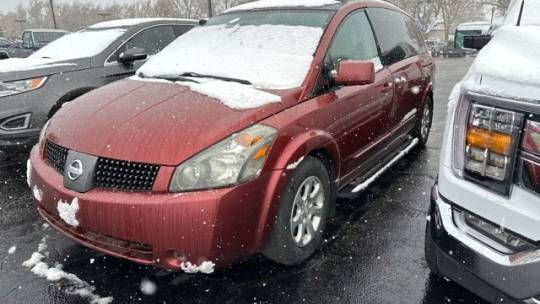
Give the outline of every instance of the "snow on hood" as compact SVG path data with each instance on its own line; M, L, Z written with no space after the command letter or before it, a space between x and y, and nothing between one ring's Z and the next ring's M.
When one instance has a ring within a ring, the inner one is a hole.
M480 93L508 98L514 98L540 102L540 60L535 51L540 49L540 26L504 26L495 32L492 40L479 54L464 80L463 84L465 89Z
M77 65L73 63L57 62L59 61L54 59L38 58L9 58L11 59L0 60L0 73L5 73L19 71L37 70L37 69L58 67L73 66Z
M230 82L205 78L192 79L197 82L176 82L176 84L188 87L193 91L216 99L231 109L240 110L245 110L257 108L268 104L281 101L281 97L264 91L255 89L253 86L232 82ZM139 81L143 81L163 83L173 83L166 80L154 79L152 78L148 79L137 76L134 76L129 79Z
M110 44L127 32L127 29L119 28L114 29L98 30L85 30L64 36L52 42L46 46L32 54L29 58L34 59L52 58L59 60L67 60L79 58L93 57L104 51Z
M201 74L249 80L255 88L264 89L287 89L300 87L308 71L320 39L323 33L323 29L314 27L278 25L241 26L235 25L233 19L232 24L199 27L190 31L179 38L161 52L150 59L138 72L146 77L171 76L189 72Z
M335 0L259 0L234 7L227 10L224 12L227 13L237 11L246 10L266 8L279 7L315 7L336 4L341 3Z
M521 8L523 2L523 12L521 21L521 25L533 25L540 26L540 0L512 0L507 11L504 23L506 25L517 25Z

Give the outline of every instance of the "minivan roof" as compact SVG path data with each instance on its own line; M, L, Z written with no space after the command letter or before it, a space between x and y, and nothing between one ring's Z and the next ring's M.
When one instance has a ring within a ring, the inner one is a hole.
M260 10L279 9L320 9L336 11L349 4L360 4L364 3L369 6L371 4L378 4L384 7L392 8L403 12L401 9L389 2L381 0L299 0L295 1L287 0L260 0L236 6L226 10L222 13L232 13L236 12Z

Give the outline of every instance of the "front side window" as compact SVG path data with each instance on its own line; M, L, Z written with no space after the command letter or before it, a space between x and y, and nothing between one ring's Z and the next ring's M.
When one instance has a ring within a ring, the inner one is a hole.
M32 46L32 36L31 32L24 32L22 37L23 43L24 46L28 47Z
M402 13L388 9L376 8L369 9L369 15L372 21L375 32L381 48L383 64L390 65L413 56L418 55L420 47L419 43L417 39L413 39L409 33L411 30L406 24L405 17Z
M364 11L361 11L349 16L342 24L335 35L331 46L327 55L333 69L337 69L339 66L339 62L345 60L377 60L379 56L375 38L368 19Z
M205 26L196 27L177 39L161 52L152 58L139 70L139 76L159 78L191 74L208 75L238 79L251 84L260 89L289 89L301 86L309 69L325 28L333 12L322 10L292 10L252 11L226 14L211 18Z
M139 48L144 49L146 53L150 56L155 55L163 49L175 39L176 37L173 27L170 25L163 25L161 26L156 26L148 28L144 30L137 34L121 47L109 60L109 62L115 62L120 54L130 49Z
M59 38L67 34L63 32L34 32L34 35L33 33L35 43L41 44L44 43L48 43L54 41Z

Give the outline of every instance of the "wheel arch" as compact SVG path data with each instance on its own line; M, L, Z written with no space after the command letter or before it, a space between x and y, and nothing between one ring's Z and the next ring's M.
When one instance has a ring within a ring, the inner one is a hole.
M48 116L49 119L61 108L64 103L71 101L97 88L95 87L86 87L82 88L78 88L71 91L63 95L52 107L47 116Z

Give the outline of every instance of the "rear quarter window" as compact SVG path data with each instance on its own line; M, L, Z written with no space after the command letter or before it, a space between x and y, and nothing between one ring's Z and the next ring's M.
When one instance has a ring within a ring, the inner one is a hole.
M399 12L390 9L374 8L369 8L369 15L373 25L375 33L381 49L383 65L390 65L405 59L425 52L425 45L416 25L411 18Z

